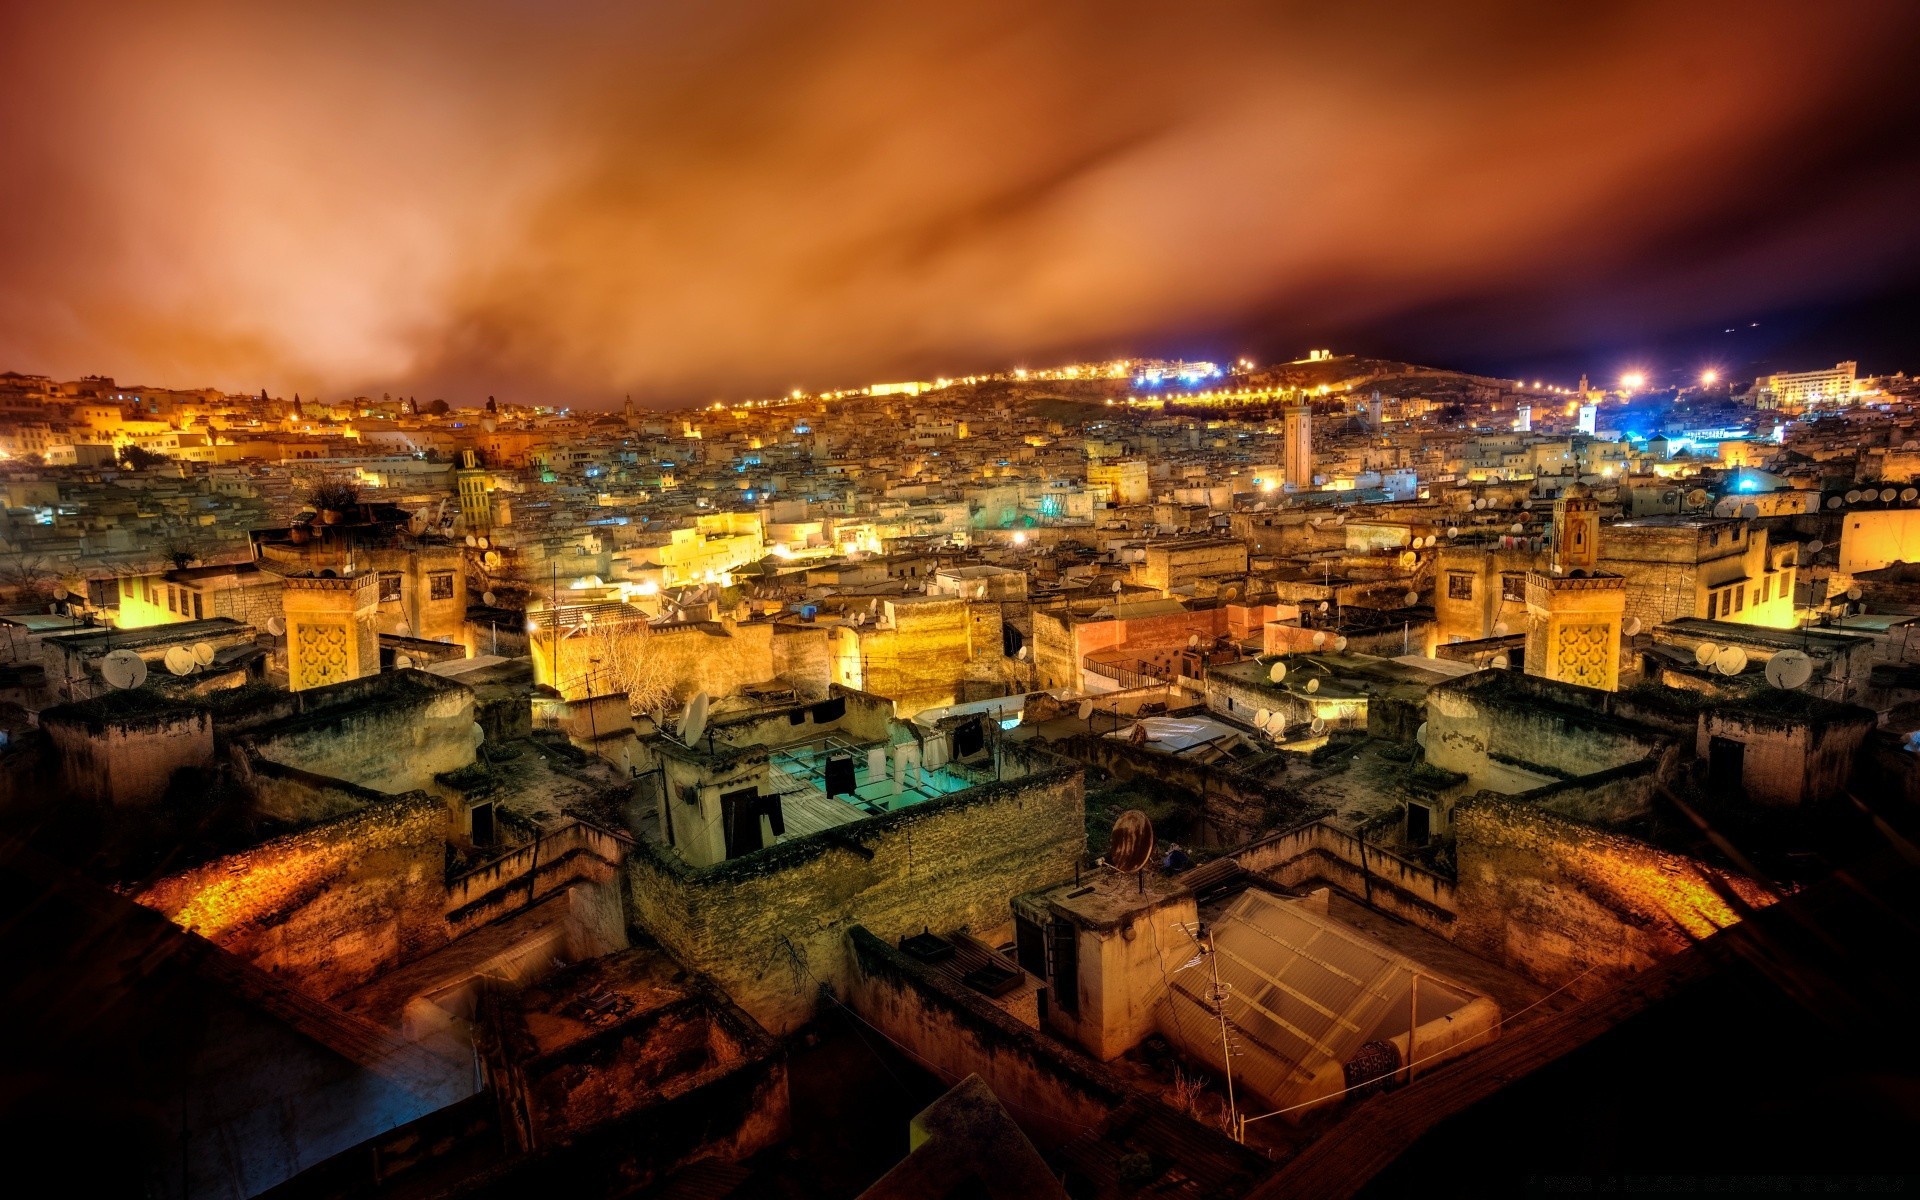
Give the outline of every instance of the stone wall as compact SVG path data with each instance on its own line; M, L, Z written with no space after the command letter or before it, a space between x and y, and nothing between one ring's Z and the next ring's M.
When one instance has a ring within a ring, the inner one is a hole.
M1199 797L1202 808L1200 815L1207 846L1234 846L1258 836L1270 826L1273 814L1292 815L1299 801L1288 792L1242 774L1128 743L1124 739L1079 734L1052 744L1055 751L1097 767L1121 781L1139 779L1169 784Z
M1672 736L1613 718L1610 707L1612 693L1542 681L1510 671L1484 671L1439 684L1428 692L1426 755L1432 765L1467 776L1478 787L1484 787L1498 764L1512 765L1534 773L1566 779L1607 770L1649 757L1671 758L1677 750Z
M1740 919L1737 910L1722 894L1723 888L1751 908L1769 903L1768 895L1752 882L1684 855L1666 852L1638 840L1484 792L1455 808L1458 916L1451 935L1456 944L1552 987L1581 980L1569 990L1589 996Z
M772 659L775 676L795 689L803 699L817 699L827 696L832 677L828 634L826 626L775 624L772 642Z
M810 1020L822 982L843 988L849 970L846 934L856 924L890 939L924 930L987 929L1007 922L1010 897L1071 875L1084 850L1084 799L1079 770L1058 766L1012 781L984 785L704 867L691 867L670 848L642 840L627 859L633 920L688 963L713 976L740 1005L777 1034Z
M331 821L275 839L160 880L135 897L142 904L303 991L325 998L336 996L443 945L449 938L444 914L446 809L436 798L415 794L387 799Z

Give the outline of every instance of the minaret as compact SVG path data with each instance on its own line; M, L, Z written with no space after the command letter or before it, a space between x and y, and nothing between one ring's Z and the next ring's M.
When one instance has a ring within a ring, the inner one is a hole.
M1624 577L1599 571L1600 508L1586 486L1575 482L1555 501L1548 572L1530 571L1527 581L1529 624L1525 652L1526 673L1558 681L1611 691L1618 689L1621 628L1625 602Z
M1516 406L1516 417L1514 427L1517 432L1531 432L1531 426L1532 406L1530 402L1522 401Z
M1311 441L1311 407L1303 395L1297 402L1289 404L1283 408L1285 446L1283 466L1284 481L1287 491L1307 492L1313 489L1313 457Z

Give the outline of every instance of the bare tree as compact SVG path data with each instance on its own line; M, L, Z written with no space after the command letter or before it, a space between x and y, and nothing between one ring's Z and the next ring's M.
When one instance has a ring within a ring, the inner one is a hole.
M661 717L675 701L664 657L654 652L653 633L645 620L637 618L596 622L587 638L581 670L586 672L594 694L627 693L631 713Z
M0 593L17 600L43 602L51 596L60 576L51 559L42 554L16 551L0 555Z

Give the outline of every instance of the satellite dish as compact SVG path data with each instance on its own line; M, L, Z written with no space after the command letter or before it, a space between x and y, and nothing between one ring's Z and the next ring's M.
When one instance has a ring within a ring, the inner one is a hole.
M1842 507L1843 502L1841 497L1836 495L1828 498L1826 505L1829 509L1837 509Z
M1495 636L1506 636L1510 631L1510 625L1506 622L1502 620L1494 623L1492 631Z
M1261 708L1257 710L1254 721L1255 727L1265 730L1271 718L1272 714L1271 710L1265 708Z
M1277 684L1282 682L1286 677L1288 668L1284 662L1275 662L1270 666L1268 674L1270 682Z
M1025 661L1028 656L1028 647L1023 645L1016 651L1016 659L1019 661Z
M1150 819L1142 811L1131 809L1123 812L1115 819L1110 838L1110 847L1107 857L1108 864L1119 872L1130 874L1142 870L1151 858L1155 847L1155 835Z
M1423 721L1417 728L1414 737L1416 743L1424 747L1427 743L1428 733L1428 724Z
M1344 652L1349 644L1349 639L1342 635L1335 637L1333 645L1336 652Z
M1760 511L1757 505L1749 502L1740 508L1740 516L1750 520L1760 517Z
M1706 505L1711 497L1704 489L1695 488L1686 495L1686 503L1691 507L1698 507Z
M1729 646L1720 650L1713 662L1714 669L1722 675L1731 676L1739 674L1746 668L1748 660L1746 652L1741 647Z
M1765 672L1767 681L1775 687L1790 690L1799 688L1810 680L1814 665L1813 660L1805 653L1795 650L1785 650L1773 656L1766 665Z
M105 656L101 664L102 676L111 687L124 690L142 686L147 676L147 668L143 659L135 651L122 649L114 651Z
M1322 717L1315 716L1310 723L1310 732L1315 735L1324 734L1326 727L1326 722Z
M497 603L497 595L492 591L487 591L482 594L483 604L490 607Z
M1320 685L1320 680L1317 678L1310 678L1305 685L1304 690L1310 695L1318 692Z
M270 635L275 638L285 635L286 625L283 617L277 615L268 618L265 624Z
M1846 592L1847 599L1851 601L1857 601L1861 599L1863 594L1862 589L1856 585L1848 588Z
M1329 603L1324 600L1318 603L1317 610L1320 613L1326 613L1329 609Z
M1200 641L1199 634L1190 634L1187 644L1189 648L1194 648L1198 646Z
M1846 493L1845 499L1847 503L1851 504L1860 502L1863 494L1858 490L1851 490Z
M1531 511L1535 502L1530 498L1521 501L1521 508L1526 511Z
M691 698L684 711L680 724L680 739L684 744L693 745L705 730L710 702L708 694L704 691L699 691Z
M501 561L501 555L496 551L489 550L483 556L483 562L489 567L497 567Z
M1094 703L1090 700L1083 700L1078 707L1078 716L1081 721L1090 720L1094 711Z
M1897 498L1898 493L1896 489L1890 487L1883 489L1880 493L1880 499L1885 502L1890 502Z
M1642 623L1639 617L1629 617L1624 624L1622 631L1625 636L1630 637L1636 636L1641 631Z
M1913 502L1916 498L1920 498L1920 489L1916 489L1912 487L1906 487L1900 493L1900 499L1904 502Z
M404 670L411 669L414 665L413 659L409 655L403 654L395 656L394 663L395 670Z
M191 648L191 653L197 665L203 667L210 666L214 661L216 654L214 647L208 642L202 641L194 644Z
M488 538L484 536L477 537L477 547L483 550L488 549L490 544Z
M1327 640L1325 632L1317 631L1312 635L1312 645L1316 648L1320 648L1324 646Z
M1450 539L1458 537L1460 530L1456 526L1451 526L1446 530L1447 535Z
M1695 653L1696 665L1703 667L1707 666L1714 661L1719 652L1719 647L1710 642L1703 642L1696 647Z
M1806 545L1809 555L1816 555L1824 549L1824 542L1819 539L1815 539Z
M184 647L175 646L169 648L164 654L164 664L169 672L176 676L184 676L189 674L195 669L196 661L192 653Z
M70 594L67 588L62 585L55 585L51 594L56 601L63 601L68 599Z
M1517 535L1524 533L1525 527L1523 523L1515 522L1510 528L1510 532Z
M1123 589L1123 580L1115 579L1112 584L1110 589L1113 594L1119 594Z
M465 537L465 545L470 548L476 547L478 543L476 537L470 534Z
M1403 598L1405 606L1410 607L1415 606L1418 602L1419 597L1417 591L1410 590L1405 593Z
M1493 669L1502 670L1508 669L1510 665L1510 659L1508 655L1504 653L1498 653L1491 660L1491 665Z

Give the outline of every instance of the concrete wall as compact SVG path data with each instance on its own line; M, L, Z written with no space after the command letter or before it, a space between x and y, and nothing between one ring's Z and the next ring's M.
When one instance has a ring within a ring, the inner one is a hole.
M1851 778L1855 757L1875 723L1869 710L1860 709L1858 719L1812 722L1802 719L1773 718L1752 713L1709 710L1701 714L1696 752L1703 761L1710 761L1711 740L1723 738L1744 744L1741 778L1736 783L1742 794L1766 804L1789 805L1825 801L1835 797ZM1734 786L1734 781L1713 780L1715 784Z
M1458 908L1455 881L1374 845L1364 844L1358 836L1322 821L1314 821L1260 839L1232 855L1245 869L1293 888L1322 881L1370 903L1373 907L1448 937Z
M161 799L176 769L207 764L213 757L213 719L203 711L170 709L152 712L97 715L85 704L64 706L44 712L40 720L57 753L62 787L74 796L106 800L118 805L149 805Z
M1571 778L1609 769L1652 756L1670 755L1673 749L1672 738L1610 717L1606 692L1546 683L1510 671L1488 671L1453 679L1428 691L1426 755L1432 765L1467 776L1474 788L1491 787L1502 763L1550 777Z
M474 724L474 695L463 686L419 672L406 671L310 691L304 695L320 697L320 707L310 707L301 715L253 729L235 740L255 757L393 794L429 787L434 775L471 765L480 737Z
M1552 987L1567 984L1591 971L1569 990L1589 996L1736 921L1739 915L1717 888L1724 887L1750 906L1763 906L1770 898L1750 880L1722 873L1691 857L1664 852L1636 839L1484 793L1455 808L1458 916L1451 936L1464 948Z
M139 902L301 990L323 998L336 996L445 944L449 934L444 914L446 810L441 802L424 794L389 799L339 818L162 879L135 897Z
M1079 734L1052 744L1055 751L1097 767L1121 781L1139 779L1172 785L1199 797L1202 807L1201 816L1206 843L1215 846L1235 846L1261 834L1270 826L1272 813L1292 814L1299 802L1289 793L1243 774L1131 744L1122 739Z
M888 939L929 929L987 929L1005 923L1011 896L1069 876L1084 851L1084 799L1079 770L1056 767L1013 781L979 787L705 867L690 867L672 850L643 840L627 860L633 920L684 960L714 977L741 1006L778 1034L811 1019L821 982L843 987L849 968L845 933L857 923Z
M848 1005L865 1021L951 1080L980 1074L1026 1133L1040 1146L1053 1148L1084 1134L1130 1097L1122 1080L1055 1039L1036 1033L988 1001L951 986L861 927L850 929L851 964L844 993Z

